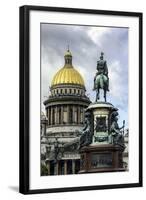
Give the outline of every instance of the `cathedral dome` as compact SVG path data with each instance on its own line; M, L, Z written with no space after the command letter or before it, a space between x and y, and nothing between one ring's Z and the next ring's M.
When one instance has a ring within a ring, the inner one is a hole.
M52 81L51 86L53 86L61 84L73 84L73 85L75 84L80 85L84 87L84 81L82 77L78 71L72 66L72 55L69 49L68 49L66 53L65 54L64 59L65 57L65 63L64 67L61 68L55 75Z
M60 84L77 84L83 86L84 86L84 81L82 77L79 72L72 67L65 67L65 66L59 70L54 77L52 81L51 87L52 86Z

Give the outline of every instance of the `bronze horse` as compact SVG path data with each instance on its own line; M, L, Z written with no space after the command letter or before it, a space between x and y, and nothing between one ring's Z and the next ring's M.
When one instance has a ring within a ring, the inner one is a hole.
M100 98L100 90L101 88L104 92L104 99L106 103L106 93L108 90L108 77L107 76L103 74L100 74L96 76L94 80L94 90L96 90L96 103Z

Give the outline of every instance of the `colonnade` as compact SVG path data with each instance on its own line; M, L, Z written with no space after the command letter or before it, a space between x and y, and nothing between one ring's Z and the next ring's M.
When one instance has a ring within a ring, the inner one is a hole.
M49 161L48 159L47 163L48 175L56 175L71 174L77 174L80 168L80 160L78 159L66 159L62 160L59 160L54 163L54 161Z
M84 107L79 105L57 105L55 106L51 106L47 108L48 125L52 125L65 124L81 124L83 123L84 115Z

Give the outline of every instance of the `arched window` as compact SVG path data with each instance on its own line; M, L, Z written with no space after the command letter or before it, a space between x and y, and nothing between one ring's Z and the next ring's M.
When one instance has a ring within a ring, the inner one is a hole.
M51 108L53 109L52 112L52 123L54 126L55 122L55 108Z
M61 124L61 106L59 109L59 124Z
M80 107L77 107L77 123L81 123L79 122L80 118L79 116L80 114Z
M48 112L48 116L49 126L51 123L51 111L49 107Z
M73 110L71 106L69 109L69 123L73 123Z

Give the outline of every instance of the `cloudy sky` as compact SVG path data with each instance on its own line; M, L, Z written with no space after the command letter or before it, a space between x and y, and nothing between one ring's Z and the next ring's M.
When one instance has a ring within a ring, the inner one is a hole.
M92 101L95 101L95 93L96 92L92 91L93 87L93 78L96 72L96 64L102 50L104 53L104 57L107 62L109 73L109 85L110 91L107 95L107 101L111 103L116 107L119 108L119 123L120 127L124 118L126 121L126 127L128 127L128 28L99 27L87 26L63 25L47 24L41 24L41 100L42 110L44 110L43 102L49 94L49 87L53 77L58 70L64 65L64 54L67 49L68 44L73 56L73 65L82 75L84 79L87 92L86 92Z

